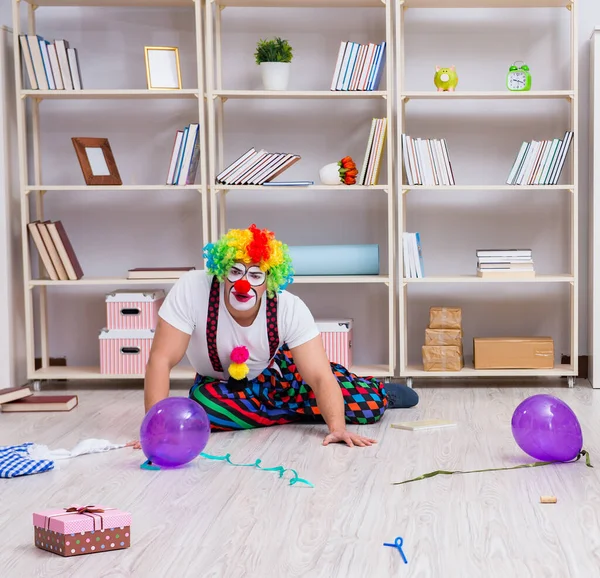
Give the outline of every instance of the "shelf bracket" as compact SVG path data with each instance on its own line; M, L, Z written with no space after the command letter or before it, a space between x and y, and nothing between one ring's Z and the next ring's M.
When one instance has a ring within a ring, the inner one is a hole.
M573 4L573 0L569 0L569 2L566 6L566 9L570 11L572 11Z
M383 188L383 191L384 193L389 195L389 189L387 188Z

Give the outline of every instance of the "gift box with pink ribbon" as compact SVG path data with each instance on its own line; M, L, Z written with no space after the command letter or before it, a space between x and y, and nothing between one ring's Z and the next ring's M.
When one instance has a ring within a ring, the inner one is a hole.
M129 548L131 535L131 513L117 509L101 506L82 506L74 505L67 508L40 511L33 514L34 536L34 542L37 547L65 557Z

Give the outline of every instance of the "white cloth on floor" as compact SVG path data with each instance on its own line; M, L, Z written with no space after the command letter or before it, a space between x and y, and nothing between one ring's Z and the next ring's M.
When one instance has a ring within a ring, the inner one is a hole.
M61 449L51 450L46 445L34 444L29 448L28 452L30 457L34 459L51 460L64 460L73 458L81 455L104 452L125 447L128 444L114 444L107 440L93 438L80 441L72 450Z

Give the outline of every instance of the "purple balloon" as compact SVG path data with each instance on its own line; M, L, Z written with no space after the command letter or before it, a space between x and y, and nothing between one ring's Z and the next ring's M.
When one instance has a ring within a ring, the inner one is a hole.
M192 399L184 397L170 397L162 400L155 404L148 412L144 418L141 426L140 437L141 448L150 462L162 467L175 467L188 463L197 457L207 444L210 432L210 423L206 412L202 406Z
M583 441L581 426L574 412L565 402L553 396L545 394L538 394L525 399L514 411L511 422L514 439L522 450L535 459L543 461L569 461L575 458L582 449Z

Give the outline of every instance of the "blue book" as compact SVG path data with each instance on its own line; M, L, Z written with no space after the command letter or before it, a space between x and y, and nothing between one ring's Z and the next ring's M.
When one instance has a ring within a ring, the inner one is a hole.
M384 40L379 47L380 49L377 56L377 59L373 68L373 73L371 77L370 83L367 88L367 90L378 90L384 68L386 51L386 43Z

